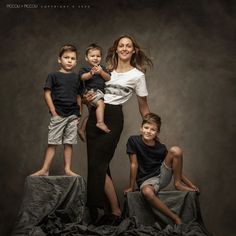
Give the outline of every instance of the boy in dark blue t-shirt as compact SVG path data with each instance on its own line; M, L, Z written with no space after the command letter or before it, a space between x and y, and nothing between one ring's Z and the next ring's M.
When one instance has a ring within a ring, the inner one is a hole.
M123 192L126 194L135 190L135 180L145 199L149 202L151 206L157 209L170 218L177 224L181 224L182 222L179 216L173 212L158 198L157 194L159 190L167 186L170 182L173 174L174 178L174 185L177 190L199 192L199 189L186 177L182 174L183 156L182 151L178 146L171 147L169 151L167 150L166 146L159 141L158 136L161 125L161 118L157 115L153 113L150 113L144 116L141 128L140 127L141 135L132 136L128 139L127 146L127 153L130 158L130 183L128 188Z
M71 170L72 149L72 145L77 143L77 128L80 115L81 98L80 97L80 81L78 75L72 72L77 62L77 49L72 45L64 45L61 49L59 53L58 61L60 68L58 72L50 73L47 78L44 88L44 97L49 110L51 114L51 118L49 126L48 141L48 145L45 153L43 166L40 170L32 174L32 176L45 176L49 175L49 169L56 151L56 146L63 144L64 146L64 166L65 174L69 176L74 176L78 175Z

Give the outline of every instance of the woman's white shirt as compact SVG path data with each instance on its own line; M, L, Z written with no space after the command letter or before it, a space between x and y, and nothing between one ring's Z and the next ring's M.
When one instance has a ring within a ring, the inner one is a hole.
M116 72L115 70L111 72L111 80L106 82L105 93L104 98L104 102L109 104L116 105L122 104L126 102L132 95L135 92L138 96L143 97L147 96L148 94L145 77L144 73L137 69L138 68L134 68L129 71L121 73L120 72Z

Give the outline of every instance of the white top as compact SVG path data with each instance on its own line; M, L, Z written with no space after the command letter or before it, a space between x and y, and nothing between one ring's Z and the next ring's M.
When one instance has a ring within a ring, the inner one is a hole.
M104 98L104 102L109 104L116 105L122 104L126 102L132 95L135 92L137 96L144 97L148 95L148 94L145 77L144 73L137 69L138 68L134 68L129 71L123 73L119 73L115 71L111 71L111 80L106 82L105 93Z

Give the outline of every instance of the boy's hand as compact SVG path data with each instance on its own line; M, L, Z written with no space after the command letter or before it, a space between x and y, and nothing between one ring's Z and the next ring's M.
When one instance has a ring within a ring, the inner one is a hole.
M95 74L96 72L96 66L95 66L91 68L90 72L91 76Z
M101 74L102 70L102 67L100 65L96 65L98 66L95 66L92 68L95 74Z
M127 193L135 191L133 189L133 188L130 187L130 188L125 189L123 193L125 197L127 194Z
M52 112L51 113L53 117L58 116L59 116L56 111Z

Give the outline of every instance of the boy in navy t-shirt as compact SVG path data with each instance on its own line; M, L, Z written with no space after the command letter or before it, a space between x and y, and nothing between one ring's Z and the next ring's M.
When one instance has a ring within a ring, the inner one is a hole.
M72 149L72 145L77 143L77 128L80 115L81 98L80 97L81 90L79 76L73 72L77 62L77 49L72 45L64 45L60 50L58 60L60 67L59 71L51 73L48 76L44 88L44 97L51 116L49 127L48 140L48 145L45 153L43 166L40 170L32 174L32 176L45 176L49 175L49 169L56 151L56 146L63 144L64 146L64 166L65 174L69 176L74 176L78 175L71 170Z
M132 136L128 139L127 146L127 153L130 159L130 183L128 188L123 192L126 194L135 190L135 180L145 199L149 202L151 206L157 209L170 218L177 224L181 224L182 222L179 216L173 212L158 198L157 194L159 190L167 186L170 182L173 174L174 178L174 185L177 190L199 192L199 189L188 179L182 174L183 156L182 151L179 147L175 146L168 151L165 145L161 143L158 138L158 135L160 131L161 123L161 118L157 115L153 113L150 113L144 116L141 128L140 127L141 135Z

